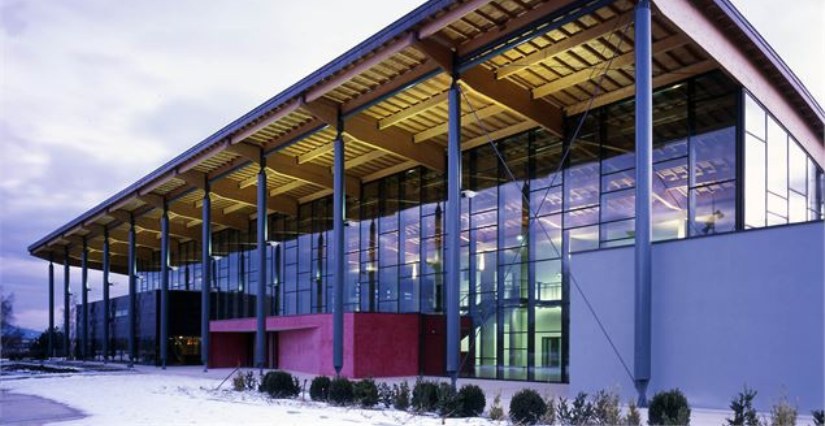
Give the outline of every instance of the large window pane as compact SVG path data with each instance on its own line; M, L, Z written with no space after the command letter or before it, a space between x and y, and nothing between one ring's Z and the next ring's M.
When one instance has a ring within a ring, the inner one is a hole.
M766 114L759 104L748 94L745 97L745 127L748 132L760 139L765 140L766 136L765 126Z
M766 151L765 144L751 135L747 135L745 141L745 225L748 227L764 227L766 222L766 160L765 156Z
M726 182L719 184L713 184L695 188L691 190L691 235L708 235L733 231L735 227L735 182Z
M767 156L768 164L768 177L767 190L783 198L787 198L788 174L788 151L787 134L773 118L769 117L768 122Z
M793 138L790 138L788 145L788 158L789 188L803 195L807 194L806 186L807 172L807 156L805 152Z

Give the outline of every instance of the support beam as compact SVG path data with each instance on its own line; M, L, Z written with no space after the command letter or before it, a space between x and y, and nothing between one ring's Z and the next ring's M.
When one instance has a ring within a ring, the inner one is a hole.
M243 204L250 206L257 206L257 197L255 189L251 188L241 188L238 182L228 179L220 179L210 183L211 194L220 198ZM267 201L267 205L270 210L281 212L293 216L297 216L298 205L297 201L289 197L283 196L270 197ZM202 190L205 188L206 182L203 175L192 171L178 175L177 177ZM241 230L246 230L248 225L245 223L233 223L231 227L240 226ZM182 217L187 214L181 213ZM195 212L189 211L190 214Z
M313 164L299 164L297 159L283 154L276 153L266 158L266 166L276 173L287 176L329 189L333 188L334 178L332 173L327 168ZM346 175L344 178L348 193L356 197L360 197L360 180L353 176Z
M55 281L54 270L54 255L52 251L49 254L49 315L48 342L48 349L47 356L51 358L55 357L54 346L54 285Z
M128 293L128 364L129 368L133 368L136 357L137 344L136 339L136 287L137 283L136 270L137 267L136 262L136 228L133 215L129 222L129 237L128 260L128 280L129 284Z
M449 124L447 194L446 231L447 236L445 297L446 325L446 371L451 380L451 384L455 390L459 370L460 344L460 269L461 197L461 182L462 172L460 131L461 133L461 116L460 89L458 83L458 76L454 75L449 91Z
M477 120L482 120L502 112L503 108L496 104L491 104L475 111L476 113L470 112L461 116L462 122L466 118L470 124L477 124ZM414 139L416 143L419 143L442 135L449 132L450 121L444 123L415 134Z
M102 344L103 360L105 364L108 360L109 353L110 325L110 314L109 310L110 300L110 283L109 279L110 263L110 245L109 241L108 228L104 227L103 232L103 266L102 270L103 282L103 319Z
M70 249L69 245L64 245L64 257L63 261L64 271L64 306L63 345L63 352L64 358L69 359L71 356L70 333L70 293Z
M87 360L88 354L88 328L89 324L88 317L88 295L89 291L88 280L88 260L89 253L87 240L84 236L82 244L81 277L81 308L80 319L81 323L79 329L81 347L80 348L80 356L83 361Z
M707 59L671 72L660 74L653 78L653 89L669 85L690 78L695 75L703 74L719 67L714 60ZM589 109L593 109L622 100L631 96L635 93L636 85L631 85L620 89L605 93L596 97L592 102L589 99L566 107L565 111L568 116L579 114Z
M634 60L635 52L629 52L606 60L593 66L600 67L596 72L589 67L573 73L532 89L532 95L535 99L550 95L571 87L575 85L587 82L599 76L608 70L603 69L604 65L609 63L611 71L634 66ZM681 34L677 34L653 43L651 52L662 53L675 49L689 42L687 37Z
M447 101L447 92L442 92L421 102L383 119L379 120L379 129L381 130L400 123L423 113Z
M168 229L170 236L184 240L197 240L201 237L198 232L189 228L184 225L170 222ZM161 227L156 220L145 216L135 217L136 226L141 229L147 231L160 235L162 231ZM122 211L114 211L106 214L124 223L128 223L128 219L129 213Z
M270 196L275 196L286 193L293 190L305 185L307 183L299 180L295 180L291 182L274 188L270 192Z
M345 232L344 228L346 219L346 188L344 184L345 163L344 128L343 120L339 116L336 123L337 133L335 141L335 153L333 171L334 176L333 205L333 245L332 249L334 297L333 304L333 365L337 375L340 375L343 367L343 332L344 324L343 306L345 271Z
M212 251L211 239L212 235L211 200L211 188L208 180L204 180L203 192L204 191L202 210L202 246L201 250L202 254L201 311L201 359L203 364L204 372L208 371L210 346L209 330L210 295L212 283L211 275L212 263Z
M378 121L363 114L359 114L347 119L345 130L346 134L362 143L381 150L386 151L417 162L431 169L443 172L445 162L442 148L436 144L415 144L411 133L395 127L388 128L382 131L378 129ZM318 118L332 126L338 126L338 105L324 99L315 101L305 104L305 108Z
M161 367L165 370L166 366L168 350L169 314L169 261L170 257L169 234L169 219L168 204L164 203L161 219L161 290L160 302L161 304L160 321L160 334L159 338L160 342L159 346Z
M496 70L496 76L499 80L524 70L532 66L543 63L549 62L561 54L573 48L621 30L623 26L627 25L632 18L632 13L624 13L594 26L583 30L560 41L554 43L546 47L537 50L519 59Z
M649 0L640 0L635 7L635 78L636 90L635 109L636 154L635 225L635 283L634 362L634 376L636 389L638 393L638 406L647 407L646 391L651 377L651 319L652 299L651 236L652 232L651 217L653 120L652 113L652 61L651 6Z
M269 195L267 189L266 160L262 151L259 160L259 165L257 189L257 246L258 278L256 296L256 313L255 366L262 370L264 367L266 338L265 321L266 317L265 304L266 298L266 273L267 269L266 258L266 251L268 235L267 199Z
M509 80L497 81L495 73L480 66L477 66L461 73L461 81L476 93L490 100L511 111L534 121L556 136L564 136L564 116L562 110L544 101L532 99L531 94ZM430 40L421 40L415 47L428 56L445 70L449 72L454 68L454 64L445 58L451 57L451 52L449 48Z
M238 133L231 138L231 144L235 144L241 142L246 139L253 136L262 130L296 111L299 107L300 103L296 101L292 101L279 109L267 117L262 119L254 125L243 130Z

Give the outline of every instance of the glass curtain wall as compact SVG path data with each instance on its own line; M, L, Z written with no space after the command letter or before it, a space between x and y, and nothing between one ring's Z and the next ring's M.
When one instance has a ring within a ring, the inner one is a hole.
M461 211L461 314L470 325L461 337L462 374L473 377L546 381L567 381L567 310L570 285L564 253L631 245L634 239L635 169L634 101L630 99L567 118L565 141L538 128L463 152L464 192ZM817 219L823 212L823 173L786 132L752 99L722 73L713 72L654 91L653 239L659 241L731 232L738 229ZM445 175L418 167L362 185L362 199L347 199L345 297L346 312L398 312L443 313L444 264ZM298 216L270 215L270 241L267 248L267 315L291 315L330 312L332 289L328 251L332 228L330 197L300 205ZM257 272L254 220L247 232L226 229L214 235L213 294L212 319L253 317ZM197 243L173 245L172 288L198 290L202 284ZM141 265L141 288L147 290L159 287L159 257ZM746 200L744 214L736 208L740 199ZM738 128L743 108L745 129ZM736 142L744 134L744 147Z
M823 171L776 119L746 90L744 96L744 109L745 137L744 142L745 228L756 228L802 222L823 218Z

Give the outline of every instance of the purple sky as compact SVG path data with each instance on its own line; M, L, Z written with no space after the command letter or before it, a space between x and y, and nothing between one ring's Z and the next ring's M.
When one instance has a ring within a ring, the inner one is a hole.
M47 262L29 256L25 247L102 201L416 7L423 0L308 0L300 2L253 0L221 2L141 0L126 3L100 0L0 0L0 148L0 284L4 293L15 293L18 324L39 330L47 327ZM824 99L825 5L821 0L796 0L792 4L772 0L732 0L819 99ZM90 272L91 300L101 299L100 274ZM62 269L57 269L56 307L62 307ZM125 294L125 277L115 275L113 294ZM72 288L79 288L80 270L72 268Z

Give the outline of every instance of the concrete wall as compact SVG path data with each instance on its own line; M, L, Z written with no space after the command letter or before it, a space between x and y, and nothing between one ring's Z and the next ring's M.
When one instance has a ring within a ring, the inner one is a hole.
M757 408L766 410L772 401L784 394L797 403L802 413L823 408L825 377L825 224L818 222L686 240L658 243L653 248L653 331L651 396L656 391L677 387L684 390L693 406L726 409L730 400L745 384L758 391ZM573 274L632 372L633 366L633 288L634 284L633 247L628 247L575 254L571 261ZM619 386L625 401L634 395L633 384L602 333L575 286L571 285L570 354L570 393Z

